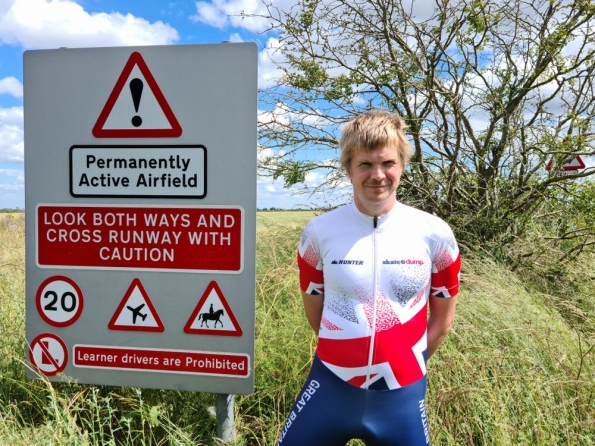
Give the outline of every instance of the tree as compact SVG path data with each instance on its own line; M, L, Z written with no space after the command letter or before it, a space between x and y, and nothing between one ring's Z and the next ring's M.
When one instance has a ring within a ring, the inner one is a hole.
M595 105L594 73L595 3L589 0L564 1L554 0L438 0L434 2L414 0L304 0L285 11L268 3L266 19L272 25L268 31L278 32L280 68L284 73L278 86L261 91L261 103L276 111L259 128L260 143L273 154L262 159L261 172L285 179L286 187L303 181L308 170L326 168L326 180L317 188L321 190L345 183L337 162L337 141L340 126L361 111L380 108L399 112L406 122L415 153L398 190L400 200L449 220L462 243L475 247L487 243L495 249L513 242L571 181L590 176L595 170L590 168L569 176L559 176L560 165L572 155L594 156L593 138ZM571 212L568 206L558 206L557 212ZM544 169L551 162L551 171Z

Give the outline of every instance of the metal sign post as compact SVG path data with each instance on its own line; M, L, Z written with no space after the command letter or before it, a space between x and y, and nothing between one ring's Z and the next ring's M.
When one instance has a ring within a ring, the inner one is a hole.
M43 375L54 381L75 380L80 383L210 392L225 395L226 409L221 419L221 436L233 428L233 395L253 392L256 212L257 45L250 43L232 44L130 47L26 51L24 58L26 201L26 314L29 378Z

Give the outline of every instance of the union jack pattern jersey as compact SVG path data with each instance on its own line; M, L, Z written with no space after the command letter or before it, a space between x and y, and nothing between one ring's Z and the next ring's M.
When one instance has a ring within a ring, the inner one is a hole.
M324 304L316 353L323 363L340 378L354 386L375 389L394 389L416 382L426 374L425 361L428 299L430 295L445 298L454 297L458 292L460 265L459 250L451 229L444 221L435 216L397 202L389 214L376 218L361 213L353 203L317 217L307 224L299 244L298 259L301 289L307 294L324 294Z

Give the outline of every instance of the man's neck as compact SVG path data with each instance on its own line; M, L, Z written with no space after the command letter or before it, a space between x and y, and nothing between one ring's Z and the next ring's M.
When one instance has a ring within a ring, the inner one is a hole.
M362 213L374 217L379 217L388 214L394 207L396 203L396 196L395 198L378 203L369 203L356 199L354 201L355 207Z

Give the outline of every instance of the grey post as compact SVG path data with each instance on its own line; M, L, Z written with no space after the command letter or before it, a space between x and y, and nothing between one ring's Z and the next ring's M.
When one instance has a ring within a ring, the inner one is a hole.
M230 394L217 394L217 411L216 415L217 419L217 437L227 442L229 442L233 440L235 436L234 427L234 395Z

